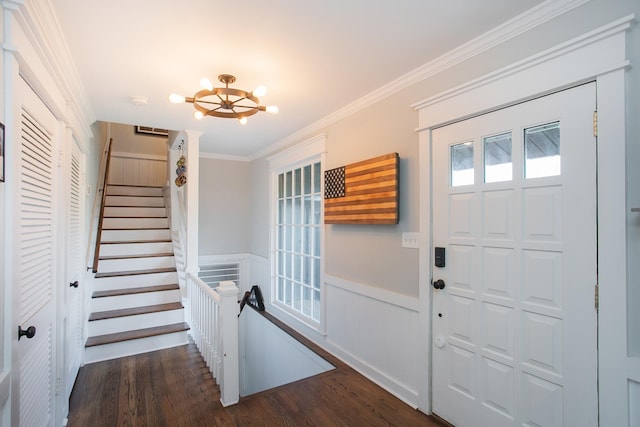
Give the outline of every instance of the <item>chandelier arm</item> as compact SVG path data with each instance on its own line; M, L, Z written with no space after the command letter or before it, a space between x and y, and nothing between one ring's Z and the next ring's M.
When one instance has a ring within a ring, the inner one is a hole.
M230 103L233 105L237 105L235 104L239 102L247 99L247 97L241 97L237 99Z
M198 99L194 102L208 104L218 105L220 106L223 105L219 102L209 101L202 99Z
M233 106L238 108L249 109L260 109L260 106L258 105L241 105L233 103Z

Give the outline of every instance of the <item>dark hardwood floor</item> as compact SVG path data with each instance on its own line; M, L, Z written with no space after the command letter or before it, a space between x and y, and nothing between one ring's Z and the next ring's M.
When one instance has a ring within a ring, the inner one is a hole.
M225 408L221 406L219 390L194 344L87 365L81 368L70 401L69 427L128 426L407 426L445 426L441 422L410 407L326 352L307 342L307 344L337 368L328 372L246 397L241 398L239 404Z

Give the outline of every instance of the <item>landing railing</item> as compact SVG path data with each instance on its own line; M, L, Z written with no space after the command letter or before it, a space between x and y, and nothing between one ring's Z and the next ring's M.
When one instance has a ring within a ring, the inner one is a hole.
M234 282L228 281L222 282L217 288L213 289L195 275L191 273L186 273L186 304L187 320L191 328L191 334L210 371L220 386L221 402L223 406L235 405L239 400L239 363L238 340L238 318L239 310L238 297L239 291Z

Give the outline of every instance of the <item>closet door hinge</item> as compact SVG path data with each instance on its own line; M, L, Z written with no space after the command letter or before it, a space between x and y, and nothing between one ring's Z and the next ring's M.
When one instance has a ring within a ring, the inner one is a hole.
M597 283L594 287L594 307L597 312L599 309L599 287Z
M593 114L593 131L594 137L597 137L598 135L598 113L596 109Z

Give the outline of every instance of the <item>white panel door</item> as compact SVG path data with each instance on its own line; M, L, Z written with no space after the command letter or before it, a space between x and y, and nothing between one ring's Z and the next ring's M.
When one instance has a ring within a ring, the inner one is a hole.
M12 257L14 289L13 294L13 330L15 334L12 343L12 424L23 426L54 426L55 375L56 363L55 359L56 333L55 323L56 277L56 231L55 212L57 157L56 119L25 82L20 80L19 97L22 102L18 125L20 138L17 158L12 160L18 163L18 181L15 186L15 225ZM29 333L19 338L19 328Z
M597 314L594 304L594 288L597 279L596 228L596 143L592 127L595 104L595 84L587 84L433 130L432 137L433 163L433 246L445 249L445 267L433 267L433 412L459 427L476 426L596 426L598 422L597 403Z

